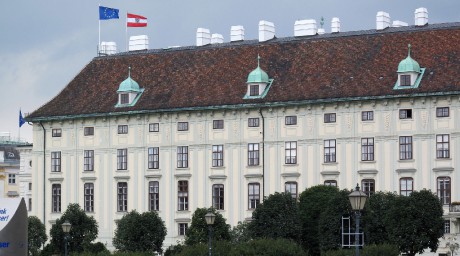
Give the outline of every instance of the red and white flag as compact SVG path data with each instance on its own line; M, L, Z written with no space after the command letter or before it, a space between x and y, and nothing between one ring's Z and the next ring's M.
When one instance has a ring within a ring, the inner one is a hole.
M147 18L143 16L134 14L127 13L127 27L146 27L147 25Z

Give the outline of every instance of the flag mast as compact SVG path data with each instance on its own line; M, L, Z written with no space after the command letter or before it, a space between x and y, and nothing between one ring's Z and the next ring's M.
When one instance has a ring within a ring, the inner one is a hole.
M99 12L98 25L98 41L97 52L98 50L97 55L99 56L100 51L99 46L100 48L100 39L101 35L100 37L101 32L99 31L101 31L100 26L101 28L100 24L101 24L100 14ZM98 11L100 12L100 8L101 6L99 3L99 7Z
M128 46L129 42L128 44L127 31L128 31L127 18L128 12L126 12L125 21L126 21L125 24L125 35L126 49L125 48L126 52L128 52Z

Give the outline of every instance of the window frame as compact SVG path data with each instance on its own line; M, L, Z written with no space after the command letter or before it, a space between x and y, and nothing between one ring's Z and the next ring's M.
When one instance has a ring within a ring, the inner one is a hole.
M219 210L224 210L225 202L225 194L224 185L222 184L213 184L212 187L212 204L214 209Z
M149 132L159 132L159 123L149 123Z
M257 208L257 207L260 202L260 183L249 183L248 186L248 210L253 210Z
M178 122L177 125L177 131L188 131L189 129L189 123L187 122Z
M362 111L361 114L362 121L373 121L374 119L374 111Z
M188 223L178 223L178 235L181 236L185 236L188 228Z
M296 200L297 200L298 196L298 183L294 181L288 181L290 182L285 182L285 192L290 194L293 199Z
M62 137L62 129L60 128L56 128L52 129L52 137Z
M248 166L259 166L260 162L260 158L259 143L248 143Z
M224 152L223 145L212 145L212 167L223 167L224 159Z
M286 142L285 143L285 164L297 164L297 141L288 141Z
M121 93L120 96L120 105L129 104L130 102L129 98L130 98L128 93Z
M127 212L128 206L128 182L124 181L122 182L118 182L117 185L117 212Z
M324 123L336 123L336 113L325 113L324 116Z
M94 183L84 183L84 208L85 212L94 212Z
M84 150L84 166L83 170L86 171L94 171L94 150Z
M369 137L367 138L362 138L361 141L361 161L374 161L375 151L374 143L374 139L373 137Z
M51 212L54 213L60 213L61 211L61 194L62 196L61 184L52 184L52 188L51 186L52 191L51 196L52 194L51 207L52 207Z
M178 146L177 149L177 168L188 168L188 159L189 161L188 154L188 146Z
M445 117L449 117L450 113L448 112L450 112L450 108L448 107L437 107L436 110L436 117L440 118Z
M84 127L84 136L94 136L94 127Z
M61 156L61 151L55 151L51 152L51 172L61 172L61 165L62 161Z
M326 186L331 186L338 187L337 182L337 180L325 180L323 184Z
M118 134L128 134L128 125L118 125Z
M147 149L148 157L148 169L159 169L159 147L150 147Z
M248 127L259 127L259 119L258 117L256 118L248 118Z
M413 140L412 136L400 136L399 139L399 160L412 160L413 158Z
M123 148L125 149L117 149L117 170L127 170L128 154L127 148Z
M414 179L411 177L403 177L401 178L400 179L399 185L400 189L400 195L403 196L410 196L410 195L414 190ZM410 183L410 188L409 186Z
M451 224L449 219L444 219L443 232L443 234L450 234L451 230Z
M337 159L336 158L336 148L337 146L336 139L330 139L328 140L324 140L324 163L336 163Z
M361 182L361 190L369 196L375 194L375 187L376 189L375 183L375 179L362 179Z
M148 187L149 189L148 193L149 211L159 211L159 181L149 181Z
M224 120L220 120L222 119L218 120L213 120L213 129L215 130L219 130L224 129Z
M297 116L295 115L291 116L285 116L285 125L297 125Z
M259 90L260 90L259 85L260 84L250 84L249 87L249 96L258 96L260 95Z
M189 207L189 189L188 180L179 180L178 183L178 211L188 211Z
M436 135L436 158L439 159L446 159L450 158L450 138L449 134L440 134Z
M451 182L451 178L448 176L439 176L441 177L437 177L437 194L440 200L443 205L450 205L451 201L451 196L452 196L451 192L451 187L452 183Z
M412 119L413 117L413 113L412 109L400 109L399 112L399 119L401 120Z
M402 74L398 75L400 76L399 86L412 86L411 75L409 74Z

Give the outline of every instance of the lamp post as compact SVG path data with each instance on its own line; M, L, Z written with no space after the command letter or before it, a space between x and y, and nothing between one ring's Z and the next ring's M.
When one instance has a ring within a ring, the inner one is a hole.
M354 191L348 195L352 208L352 209L355 213L356 220L355 239L356 256L359 256L359 234L360 216L360 212L364 207L367 198L367 194L360 190L358 183Z
M72 225L71 224L67 219L61 226L62 226L63 231L65 234L64 240L65 242L65 256L69 255L68 254L67 243L68 243L69 233Z
M211 212L211 210L210 209L206 215L205 214L205 219L209 229L208 235L209 243L209 256L213 255L212 254L212 226L214 223L216 216L216 215Z

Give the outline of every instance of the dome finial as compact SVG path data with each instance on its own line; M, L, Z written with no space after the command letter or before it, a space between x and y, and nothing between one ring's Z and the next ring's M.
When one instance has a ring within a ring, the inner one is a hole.
M259 54L258 53L258 58L257 59L258 63L258 67L260 67L260 59L261 59Z
M131 71L131 67L130 66L128 67L129 71L128 77L130 77Z
M411 44L408 44L408 56L410 57L411 48Z

